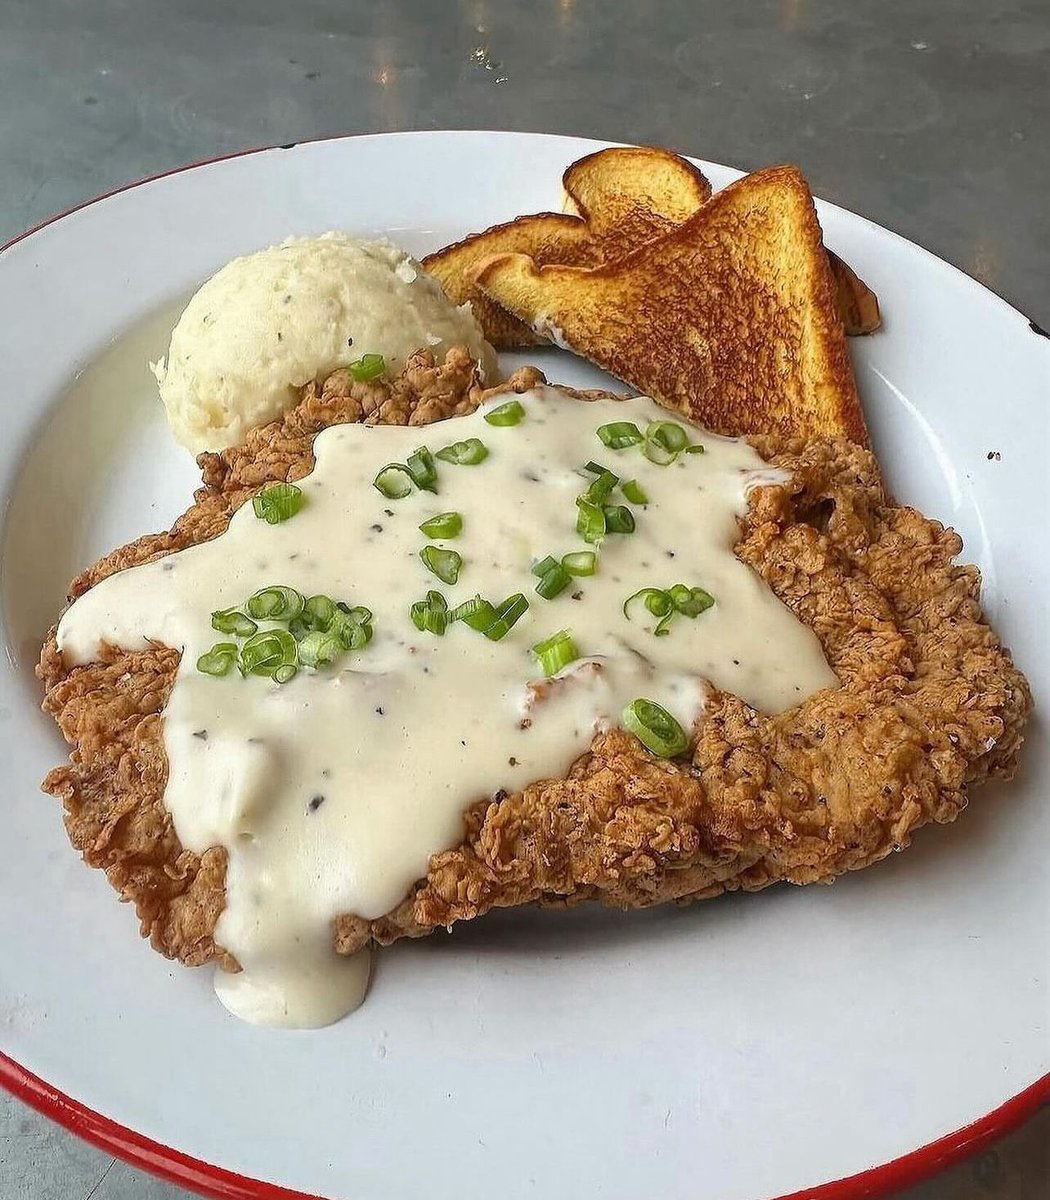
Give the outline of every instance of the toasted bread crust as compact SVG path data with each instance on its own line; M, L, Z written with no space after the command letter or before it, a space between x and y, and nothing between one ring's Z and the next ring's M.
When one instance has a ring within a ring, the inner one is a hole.
M473 272L480 263L497 253L514 252L526 253L540 264L559 263L577 266L594 266L602 261L598 249L585 224L580 218L568 214L542 213L492 227L480 234L472 235L422 259L422 266L438 280L449 299L456 304L471 303L474 314L489 342L499 349L539 344L543 341L526 325L473 287Z
M563 188L597 244L601 262L615 261L652 238L663 235L694 214L712 195L711 185L699 169L680 156L666 149L648 146L631 146L606 149L581 158L568 167L562 177Z
M621 260L590 269L537 265L525 255L506 255L481 263L474 276L480 289L534 329L581 354L628 383L713 430L730 435L774 433L781 436L844 437L864 446L869 442L842 328L835 306L835 289L810 191L798 169L786 165L757 172L725 188L692 217L664 237L650 241Z
M664 236L692 216L711 198L710 183L690 161L666 149L647 146L626 146L597 151L572 163L561 176L564 190L577 215L547 213L519 217L463 239L424 258L423 264L457 305L470 301L487 339L500 349L519 348L547 341L474 287L472 275L482 261L497 254L524 253L541 265L593 266L617 261L653 238ZM836 302L847 335L868 334L881 327L877 297L839 257L827 252L836 283Z

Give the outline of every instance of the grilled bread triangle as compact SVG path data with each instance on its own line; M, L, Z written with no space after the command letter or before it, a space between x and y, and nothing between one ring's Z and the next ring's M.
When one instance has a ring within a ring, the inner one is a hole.
M693 215L711 197L710 183L690 161L665 149L641 146L608 148L583 157L566 168L561 181L571 213L546 213L521 217L469 237L424 258L423 265L456 305L470 301L484 334L493 345L506 349L538 344L545 340L475 289L470 275L484 259L499 253L525 253L541 265L595 266L617 260L652 238L663 235ZM838 307L847 335L873 333L881 324L877 297L840 258L828 251L835 280Z
M480 265L474 279L480 290L535 330L589 359L630 385L718 433L842 437L867 445L867 434L835 298L835 288L810 190L796 167L782 166L757 171L724 189L671 233L646 243L621 260L589 269L538 265L524 254L501 255Z
M474 289L471 274L482 261L498 253L524 253L541 265L549 263L586 267L612 260L652 237L667 232L696 211L711 196L710 184L696 168L670 151L652 147L618 147L590 154L569 166L563 176L563 188L576 213L543 213L519 218L471 236L423 258L422 264L428 273L437 278L449 299L458 305L469 301L487 339L495 346L505 349L540 344L546 340Z

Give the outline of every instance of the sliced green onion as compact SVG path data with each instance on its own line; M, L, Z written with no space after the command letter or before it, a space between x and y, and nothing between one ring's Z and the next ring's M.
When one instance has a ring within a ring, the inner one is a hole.
M297 485L286 483L278 483L263 489L254 495L252 502L255 516L271 524L278 524L295 515L301 508L304 502L303 491Z
M484 443L475 437L451 444L437 451L435 457L456 465L479 465L488 455L488 450Z
M332 633L337 634L344 648L349 651L356 651L362 649L373 639L373 626L368 622L347 621L333 626Z
M316 669L327 665L334 661L344 650L343 642L336 633L315 630L308 633L298 644L298 652L299 660L303 665Z
M413 603L410 610L410 616L417 629L440 636L444 635L450 620L447 603L444 596L435 590L429 590L424 600Z
M417 448L406 460L406 468L416 486L422 490L436 492L437 472L434 456L426 446Z
M597 477L591 484L586 494L586 498L595 504L602 505L606 500L619 482L619 477L604 468L599 468L599 473ZM586 469L590 470L595 464L588 464Z
M450 585L456 583L463 561L461 555L456 551L428 545L419 552L419 556L426 568L443 582Z
M673 421L654 421L649 424L646 430L643 448L644 455L658 465L669 465L689 444L689 437L684 427Z
M579 658L579 652L568 630L564 629L531 647L531 652L538 658L547 678L555 675L567 665Z
M239 666L243 675L260 675L272 678L281 666L297 664L298 649L295 640L287 630L272 629L258 632L245 642L241 648Z
M233 643L226 642L213 645L210 650L200 656L197 661L196 666L199 672L216 677L223 677L229 672L237 658L237 646Z
M404 464L398 463L389 463L381 469L373 481L373 486L389 499L398 499L406 497L412 491L414 482L412 475Z
M651 751L661 757L669 758L685 753L689 744L688 735L676 719L659 704L644 698L636 698L623 709L621 716L625 728L632 733Z
M349 364L348 370L353 379L358 382L369 382L381 376L386 370L385 358L380 354L369 353Z
M517 426L525 416L525 410L521 402L515 399L504 403L484 414L484 419L488 424L498 427Z
M705 589L698 587L689 587L683 584L675 584L668 590L678 612L690 618L694 618L711 608L715 603L714 599Z
M599 427L596 432L603 444L614 450L620 450L639 443L643 441L643 434L633 422L612 422Z
M650 423L646 431L646 440L654 442L675 453L679 453L689 445L689 437L685 428L676 422L670 421L656 421Z
M370 623L373 619L372 611L366 607L362 606L357 606L351 607L342 602L338 602L336 607L351 618L354 622L363 623Z
M679 583L665 590L651 587L641 589L624 601L623 612L628 619L633 620L631 609L637 610L640 602L649 613L659 619L653 632L658 636L665 636L670 632L669 626L675 615L680 614L693 619L714 605L714 598L702 588L689 586Z
M288 682L298 674L298 667L294 664L288 663L277 668L273 675L274 681L279 684L283 684Z
M581 551L567 554L561 560L562 567L572 576L593 576L597 570L597 555L592 551Z
M445 512L428 519L420 524L419 528L428 538L437 539L451 539L457 537L463 529L463 518L459 512Z
M603 510L606 531L610 533L629 534L635 531L635 519L630 509L623 505L604 505Z
M535 590L543 598L549 600L553 599L569 586L572 577L561 563L554 559L549 558L532 570L535 574L540 574L540 578ZM550 563L541 573L538 567Z
M675 609L674 602L670 594L665 590L653 587L645 587L638 590L625 600L622 610L626 618L633 621L632 611L642 607L653 616L665 619L674 615Z
M493 624L483 630L484 636L490 640L497 641L501 640L528 609L529 603L526 597L521 593L516 593L506 598L496 609L496 619Z
M338 637L345 650L360 650L371 641L373 635L371 610L360 606L352 608L340 601L336 606L336 611L327 631Z
M328 596L321 594L310 596L305 602L302 617L307 622L308 628L325 632L330 628L338 610L334 601Z
M479 595L477 595L455 607L449 614L449 622L461 621L477 631L482 632L494 623L498 616L495 608L490 602Z
M586 542L599 545L606 531L605 515L601 507L584 497L580 497L575 501L579 509L576 527L577 532Z
M302 615L305 605L304 597L299 592L292 588L284 586L272 586L260 590L253 594L246 603L248 615L257 620L268 620L288 622Z
M685 453L690 454L701 454L705 453L705 448L703 444L699 443L695 443L690 445L686 448Z
M649 503L649 498L640 484L636 479L630 479L621 484L621 491L627 501L632 504L639 505L644 505Z
M211 614L211 624L214 629L222 633L243 638L247 637L256 632L258 627L256 623L235 607L217 611Z

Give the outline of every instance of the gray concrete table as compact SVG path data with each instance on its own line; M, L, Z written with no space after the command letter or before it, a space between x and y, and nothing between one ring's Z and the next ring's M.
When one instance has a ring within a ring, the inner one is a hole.
M1 0L0 16L0 242L43 217L128 180L227 151L336 133L435 128L539 130L665 144L743 168L790 160L802 165L816 192L918 241L988 284L1044 327L1050 327L1050 6L1048 0L545 0L225 0ZM0 1100L0 1197L9 1200L171 1200L186 1194L99 1154L6 1097ZM909 1200L1046 1200L1050 1195L1050 1112L1045 1111L996 1148L906 1193Z

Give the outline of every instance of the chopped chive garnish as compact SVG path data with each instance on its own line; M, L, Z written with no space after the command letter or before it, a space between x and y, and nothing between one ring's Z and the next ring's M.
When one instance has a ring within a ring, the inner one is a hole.
M597 435L604 445L614 450L619 450L643 442L643 434L633 422L613 422L600 426L597 430Z
M259 620L268 620L289 622L303 614L305 603L302 594L292 588L284 586L272 586L259 590L251 596L245 606L250 617Z
M633 594L623 603L624 616L633 621L632 610L636 613L641 605L652 615L660 619L653 632L657 636L666 636L670 631L668 627L674 616L680 614L694 619L715 604L714 598L703 588L691 587L679 583L666 590L652 587L643 588Z
M342 641L336 633L315 630L308 633L298 644L298 652L299 660L303 665L316 669L330 664L341 654L344 648Z
M295 640L287 630L279 629L272 629L258 632L246 641L241 648L239 666L243 675L253 674L273 678L281 666L296 665L298 652Z
M667 591L653 587L644 587L633 594L623 603L622 610L628 620L635 620L632 614L642 607L660 620L654 631L657 636L663 636L668 633L667 624L675 613L674 601Z
M459 512L445 512L437 515L421 523L418 528L429 538L436 539L449 539L457 537L463 529L463 518Z
M398 499L406 497L412 491L414 482L412 475L404 464L396 463L390 463L381 469L373 481L373 486L389 499Z
M504 403L484 414L484 419L488 424L498 427L517 426L525 416L525 410L521 402L515 399Z
M561 559L561 566L572 576L591 576L595 574L597 569L597 555L592 551L581 551L567 554Z
M508 597L496 609L496 620L487 628L482 631L487 639L495 641L501 640L528 609L529 603L526 597L521 593L515 593Z
M644 505L649 503L649 498L640 484L637 480L631 479L622 483L620 489L625 498L629 503L637 505Z
M475 630L482 632L492 624L497 618L496 608L490 602L479 595L477 595L455 607L449 614L449 622L462 621Z
M455 465L479 465L488 455L488 450L484 443L475 437L451 444L435 452L437 458Z
M690 447L689 435L683 426L671 421L654 421L649 424L646 430L643 447L644 455L658 465L668 465L676 459L678 454Z
M633 734L651 751L661 757L669 758L685 753L689 744L688 735L676 719L659 704L644 698L638 698L629 703L622 711L621 718L626 729Z
M579 658L579 652L568 630L564 629L531 647L531 652L537 657L547 677L555 675L567 665Z
M298 486L288 483L278 483L267 487L256 493L252 500L253 509L256 517L264 520L270 524L278 524L297 514L304 502L303 492Z
M571 576L562 563L549 556L533 567L533 574L539 575L539 581L535 590L542 597L549 600L554 598L564 590L571 583Z
M461 555L456 551L428 545L419 552L419 556L426 568L443 582L450 585L456 583L463 561Z
M198 672L217 677L226 676L237 659L237 646L231 642L214 644L210 650L200 656L197 661L196 665Z
M698 587L688 587L682 584L675 584L669 591L677 611L687 617L694 618L712 607L715 603L714 599L705 589Z
M601 507L585 497L578 497L576 501L579 510L577 519L576 530L585 541L592 544L600 543L606 531L605 515Z
M334 601L326 595L320 594L309 597L305 602L302 617L307 623L309 629L325 632L330 628L338 610Z
M603 505L620 480L618 476L604 468L599 468L599 473L597 477L591 484L586 494L588 500L599 505ZM595 464L588 464L586 469L590 470Z
M630 509L623 505L604 505L603 510L606 531L610 533L629 534L635 531L635 519Z
M418 488L432 492L436 492L437 472L434 456L426 446L417 448L408 458L405 465L412 480Z
M413 603L410 610L410 616L417 629L440 636L444 635L451 618L445 598L442 594L434 590L429 590L424 600Z
M348 365L348 370L352 378L358 382L369 382L381 376L387 370L384 357L378 354L366 354Z
M243 638L250 636L257 631L257 623L236 608L230 608L211 613L211 626L219 632Z

